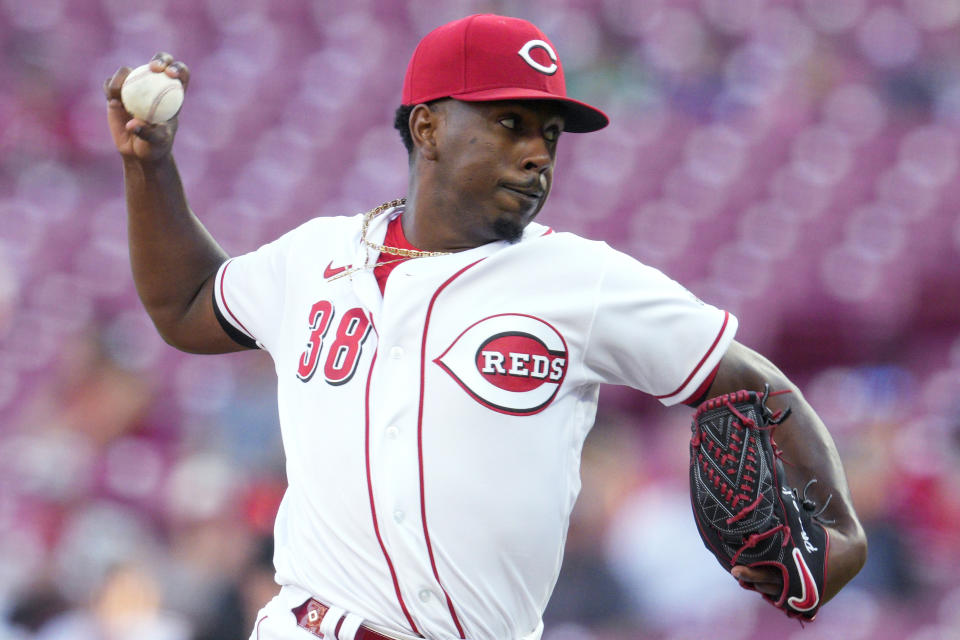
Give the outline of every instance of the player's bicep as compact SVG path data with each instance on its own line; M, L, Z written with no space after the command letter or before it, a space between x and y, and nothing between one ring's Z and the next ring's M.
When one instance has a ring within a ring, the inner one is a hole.
M167 340L180 350L195 353L212 354L233 352L258 347L253 341L243 342L227 330L216 304L214 293L216 282L216 273L206 280L188 308L178 329L174 340Z
M737 341L733 340L721 359L713 381L704 397L713 397L742 390L762 391L764 384L770 384L772 390L781 390L793 386L780 369L760 354Z

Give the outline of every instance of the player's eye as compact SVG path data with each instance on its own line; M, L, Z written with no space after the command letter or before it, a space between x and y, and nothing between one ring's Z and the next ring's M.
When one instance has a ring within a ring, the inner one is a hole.
M547 127L544 131L544 137L550 142L556 142L560 136L560 129L557 127L550 126L552 127Z
M509 117L500 118L499 123L505 127L512 130L516 130L518 127L518 122L516 117Z

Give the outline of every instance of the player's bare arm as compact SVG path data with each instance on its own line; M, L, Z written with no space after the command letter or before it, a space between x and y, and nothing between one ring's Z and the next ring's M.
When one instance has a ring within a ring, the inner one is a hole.
M791 392L769 398L769 405L774 411L791 407L791 416L776 430L776 442L782 450L785 469L794 486L803 487L811 477L818 481L810 487L811 497L821 506L832 496L823 517L836 521L826 527L829 535L829 551L823 601L829 600L860 571L866 560L867 543L864 531L856 515L842 464L834 442L825 425L797 387L774 365L761 355L739 343L733 342L722 360L708 395L715 396L743 389L761 390L766 383L773 389ZM782 581L779 572L738 566L731 571L737 579L768 595L775 596L780 593Z
M243 348L227 336L217 320L211 303L213 280L217 269L228 257L189 208L177 168L171 152L177 128L177 117L159 124L151 124L131 116L124 108L120 98L120 89L130 69L122 66L104 85L109 129L123 162L125 192L128 212L128 234L132 271L139 297L164 340L181 350L199 353L220 353L239 350ZM190 76L187 66L165 53L158 53L150 63L154 71L179 79L186 89Z

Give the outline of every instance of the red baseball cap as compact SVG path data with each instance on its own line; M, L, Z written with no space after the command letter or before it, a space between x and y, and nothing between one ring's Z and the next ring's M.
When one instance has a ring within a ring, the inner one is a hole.
M601 111L587 104L567 97L563 69L555 48L538 28L526 20L489 14L477 14L448 23L432 31L421 40L411 58L405 76L402 98L402 105L415 105L446 97L468 102L480 102L506 100L552 100L563 104L566 109L564 130L571 132L588 132L601 129L609 123L608 117Z

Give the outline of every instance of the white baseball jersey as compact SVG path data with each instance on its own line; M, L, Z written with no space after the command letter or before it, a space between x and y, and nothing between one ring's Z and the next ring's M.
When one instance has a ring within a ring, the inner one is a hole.
M582 444L593 423L600 383L627 384L672 405L686 400L715 368L736 332L735 317L703 303L665 275L604 244L531 224L518 243L497 242L445 256L407 260L391 274L382 297L371 269L336 278L346 268L375 263L377 255L360 242L361 216L314 219L254 252L225 262L216 277L215 305L226 329L238 340L267 349L276 363L280 420L289 484L275 524L277 581L361 616L380 629L437 639L505 640L539 636L542 615L559 573L570 513L580 488L579 466ZM372 221L368 238L379 243L396 208Z

